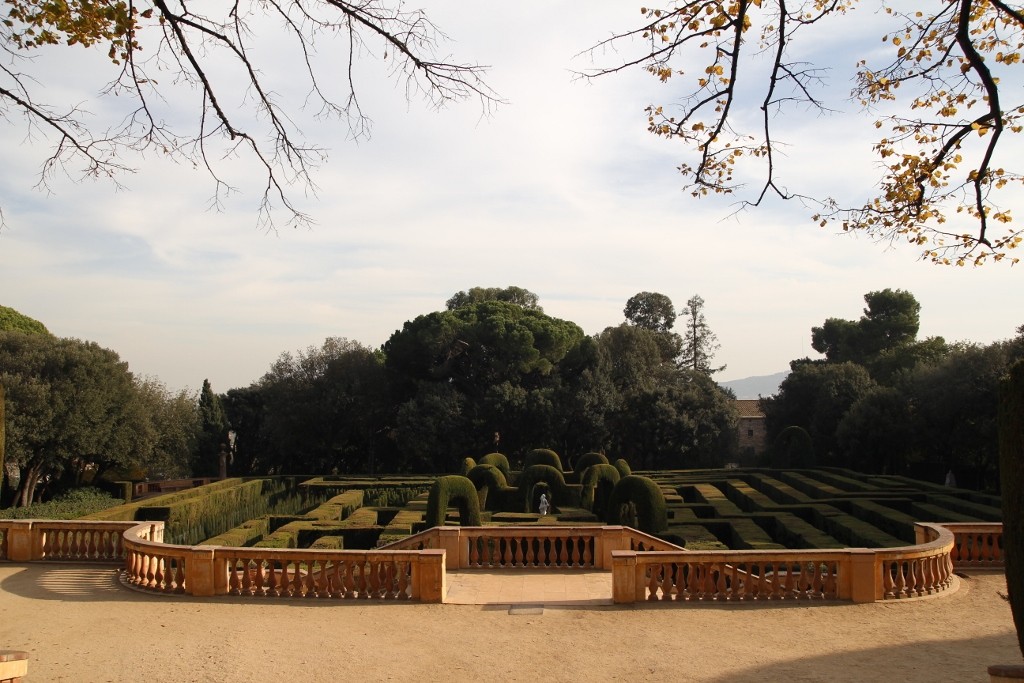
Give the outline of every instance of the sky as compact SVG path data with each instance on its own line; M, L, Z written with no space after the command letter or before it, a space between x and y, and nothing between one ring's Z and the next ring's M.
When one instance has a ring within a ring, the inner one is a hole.
M442 308L451 294L475 286L520 286L537 293L546 314L576 322L589 335L622 322L624 302L639 291L662 292L681 308L694 293L704 297L706 319L721 345L714 362L728 366L716 378L730 380L784 371L791 359L815 356L809 330L830 317L856 319L863 313L865 293L886 288L909 290L921 302L921 335L984 343L1011 337L1024 320L1023 267L942 268L920 260L917 248L836 234L813 223L805 206L779 201L737 213L736 198L690 198L676 169L686 156L679 144L646 133L645 105L672 102L673 89L637 69L588 82L575 74L627 54L580 52L639 19L639 5L613 0L579 2L526 0L492 9L481 3L425 0L420 4L449 37L439 54L490 66L486 80L505 102L487 114L472 100L437 109L406 93L368 53L354 72L363 109L373 119L372 137L356 142L337 121L322 121L298 107L303 95L291 76L296 62L268 29L260 53L268 77L309 140L328 148L329 158L316 172L317 194L293 193L315 222L311 227L266 229L256 222L262 179L250 158L230 159L220 167L241 190L216 211L209 208L214 183L203 171L153 154L128 159L137 172L110 180L80 180L75 169L52 178L46 191L35 186L49 148L40 134L30 135L15 115L0 123L4 163L0 169L0 303L41 321L56 335L90 340L117 351L137 375L156 377L173 390L197 390L207 378L218 393L257 382L281 354L319 345L338 335L378 348L407 320ZM872 16L863 13L804 46L806 57L835 66L827 92L837 113L827 117L796 107L776 120L786 146L780 169L788 186L807 194L864 195L878 176L869 148L876 135L871 119L847 99L854 62L881 49ZM82 103L98 121L113 120L120 102L94 98L111 69L102 54L64 48L38 58L48 97ZM193 99L171 96L166 109L171 120L191 121ZM323 63L331 65L339 45L320 41Z

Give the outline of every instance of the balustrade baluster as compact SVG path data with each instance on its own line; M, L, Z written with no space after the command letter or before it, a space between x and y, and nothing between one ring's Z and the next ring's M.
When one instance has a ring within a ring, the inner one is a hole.
M905 562L897 562L896 592L899 597L907 597L907 567Z
M516 539L512 539L512 541L515 545L514 562L513 566L518 567L523 566L523 560L524 556L523 549L523 539L520 538Z
M741 582L740 582L738 565L735 563L729 565L730 573L728 580L728 589L727 600L738 600L742 598L740 591Z
M655 601L659 599L657 587L660 583L660 578L659 573L662 569L662 565L653 563L648 565L648 571L646 591L647 593L646 599L650 601Z
M530 537L522 540L525 545L525 552L524 561L527 566L536 566L536 554L534 550L534 544L539 542L536 537Z
M303 597L303 582L305 577L303 573L303 562L301 558L295 558L291 563L293 567L291 574L292 580L289 589L289 594L293 597Z
M783 591L783 599L793 599L797 597L796 580L796 576L794 573L792 565L788 563L784 564L785 577Z
M563 537L559 539L560 541L560 546L558 562L558 566L566 566L568 560L567 537Z
M336 599L342 598L344 594L344 588L342 583L341 562L336 558L331 561L331 569L329 577L329 583L330 597Z
M594 561L591 545L593 542L593 537L581 537L581 540L583 552L582 563L584 567L593 567Z
M891 599L896 597L896 582L893 576L898 567L899 562L895 563L891 561L886 561L882 563L883 581L883 594L885 599Z
M228 592L232 595L241 595L241 583L239 575L239 563L243 561L236 557L228 557Z
M343 597L346 599L351 599L354 597L355 587L355 583L353 575L354 561L344 560L344 592Z
M405 561L397 562L397 574L396 599L403 600L410 599L409 589L412 563Z
M780 574L779 562L771 562L770 565L772 569L770 578L771 590L770 599L779 600L784 597L784 580Z
M358 597L365 599L369 598L370 579L368 575L368 569L369 569L367 561L360 559L355 563L358 573L356 578L358 593Z
M661 600L672 600L674 596L673 585L673 579L675 572L675 565L670 563L662 564L661 575L661 580L659 588Z

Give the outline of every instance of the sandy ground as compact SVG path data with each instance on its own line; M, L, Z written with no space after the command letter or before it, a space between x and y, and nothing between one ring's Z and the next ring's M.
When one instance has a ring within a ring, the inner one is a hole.
M955 593L894 604L853 604L693 607L685 605L562 607L511 610L506 606L337 603L311 600L233 600L143 595L120 586L113 570L41 564L0 566L0 649L25 649L31 656L27 682L214 681L461 681L757 681L986 681L988 664L1021 662L1008 605L998 594L1006 591L1002 574L972 571Z

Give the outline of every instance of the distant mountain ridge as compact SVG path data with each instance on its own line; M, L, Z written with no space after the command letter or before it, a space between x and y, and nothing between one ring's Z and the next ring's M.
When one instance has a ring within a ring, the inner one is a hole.
M770 375L749 377L725 382L719 382L720 386L734 390L737 399L756 399L763 396L765 397L777 394L780 383L788 376L789 370Z

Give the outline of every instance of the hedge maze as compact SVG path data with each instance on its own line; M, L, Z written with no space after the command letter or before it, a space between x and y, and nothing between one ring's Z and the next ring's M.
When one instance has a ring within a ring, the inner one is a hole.
M844 469L738 469L631 472L627 462L589 453L576 458L577 470L563 471L561 458L554 451L539 449L528 453L520 470L513 470L504 454L494 453L462 462L460 474L437 477L397 476L270 477L229 479L181 492L135 501L89 516L93 519L166 521L166 542L241 547L364 549L379 547L436 525L582 525L625 524L691 549L822 549L848 547L894 547L914 544L914 522L1000 522L1000 502L997 497L896 476L866 475ZM552 502L552 513L542 517L536 509L541 492Z

